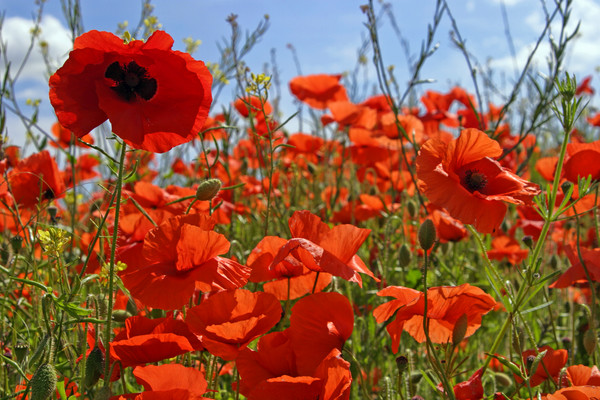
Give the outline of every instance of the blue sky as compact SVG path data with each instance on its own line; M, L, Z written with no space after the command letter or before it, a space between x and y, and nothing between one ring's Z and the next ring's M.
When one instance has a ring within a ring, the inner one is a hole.
M282 83L282 106L284 119L296 111L286 82L298 74L287 44L292 44L297 52L303 74L324 73L341 73L354 69L357 59L357 51L367 34L364 24L367 18L359 8L367 0L284 0L154 0L155 14L164 29L174 37L176 49L184 50L183 38L201 39L202 44L193 56L206 61L218 61L217 43L229 35L230 27L224 20L232 13L238 15L238 22L244 31L254 29L263 17L268 13L270 26L262 40L245 61L253 72L262 72L265 62L269 62L274 48ZM508 90L513 79L515 66L522 66L529 51L545 24L540 0L470 0L448 0L448 4L471 53L483 64L490 63L497 71L496 76L501 88ZM463 56L450 41L451 24L448 17L444 16L435 38L440 47L425 65L420 78L436 80L420 88L444 91L458 83L469 90L473 88ZM600 35L600 4L593 0L577 0L573 11L571 28L581 19L581 36L567 57L569 70L579 76L596 75L595 68L600 65L600 52L597 48L597 39ZM28 33L36 7L33 0L0 0L0 9L5 11L1 40L7 44L8 58L15 67L22 58L28 43ZM81 0L84 29L115 31L119 22L128 21L131 27L138 23L142 2L131 0ZM433 16L435 1L400 0L390 2L399 27L412 55L418 52ZM20 76L17 93L21 106L29 112L24 102L27 98L41 98L40 125L47 130L54 120L47 96L47 74L37 47ZM70 38L59 0L46 0L41 37L49 43L54 67L58 67L64 60L70 47ZM396 77L401 85L408 81L405 53L388 19L384 18L379 32L386 65L393 64L396 68ZM11 143L22 144L24 139L23 129L16 117L9 115L8 130ZM517 58L511 56L501 12L502 3L505 8ZM543 71L549 45L545 39L536 61ZM374 81L375 76L371 67L360 79ZM225 92L220 98L223 103L233 100L234 94ZM600 80L596 76L591 83L600 87ZM380 3L375 1L376 10L381 9ZM552 1L547 1L549 9Z

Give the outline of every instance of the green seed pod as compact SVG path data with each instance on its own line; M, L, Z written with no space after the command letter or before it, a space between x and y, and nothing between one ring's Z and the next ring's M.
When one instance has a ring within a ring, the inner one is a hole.
M413 218L417 217L418 213L418 207L415 202L412 199L407 201L407 208L409 215Z
M598 339L594 329L589 329L584 333L583 340L583 344L586 351L589 355L593 354L594 351L596 347Z
M510 386L512 383L512 379L507 374L499 372L496 372L494 375L495 380L497 384L505 388Z
M210 200L216 196L220 189L222 184L219 179L209 179L202 182L198 187L196 194L196 199L201 201L205 201Z
M38 368L34 374L30 382L31 388L31 400L47 400L53 395L56 389L57 379L56 371L53 365L47 363L43 363Z
M399 263L400 267L406 267L410 264L412 256L411 251L409 247L405 242L401 247L399 253Z
M96 384L103 372L104 368L105 359L103 353L98 346L95 346L87 357L85 369L85 378L84 382L86 388L90 388Z
M452 341L453 345L457 345L464 339L468 326L468 318L466 314L462 314L456 322L452 332Z
M17 343L14 348L14 352L19 363L22 363L26 356L28 352L29 348L29 344L27 343Z
M421 225L418 232L418 238L420 246L426 251L432 248L435 242L436 238L436 232L435 227L431 219L426 219Z

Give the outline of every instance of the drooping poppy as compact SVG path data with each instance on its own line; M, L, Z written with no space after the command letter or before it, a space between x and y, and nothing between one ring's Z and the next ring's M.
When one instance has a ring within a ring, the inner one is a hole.
M305 103L316 109L323 109L327 108L329 102L336 101L343 101L348 100L345 88L339 82L341 75L336 75L316 74L318 75L299 76L292 79L289 84L292 94Z
M144 239L143 252L145 258L127 268L121 278L133 297L150 307L166 309L177 309L188 303L196 291L208 292L226 289L234 289L245 285L250 272L248 268L232 260L218 256L229 251L229 242L223 235L213 231L214 221L209 216L202 214L191 214L170 218L149 232Z
M504 202L519 204L531 204L533 197L541 192L538 186L519 177L500 165L494 158L503 154L499 143L491 139L483 132L476 129L464 129L458 139L452 140L449 144L437 139L430 139L421 147L416 162L419 189L427 196L432 203L447 210L451 216L467 224L473 224L479 232L488 233L495 231L503 221L507 208Z
M482 316L486 314L496 306L495 300L481 289L465 283L455 287L449 286L433 287L428 289L428 301L427 316L429 320L429 337L433 343L446 343L452 340L453 330L457 322L466 316L467 325L464 337L469 337L481 326ZM424 306L424 294L418 290L397 286L389 286L376 294L380 296L392 296L396 298L377 307L373 312L378 324L387 321L395 315L395 319L386 327L392 339L392 352L397 353L402 332L406 331L419 343L425 342L426 338L423 328Z
M173 147L191 141L201 131L207 117L212 100L211 88L212 76L202 61L195 60L187 53L171 50L173 39L163 31L155 31L146 42L135 40L128 43L111 33L92 30L75 39L74 47L65 63L50 79L50 101L62 126L80 138L108 119L112 126L112 131L132 147L160 153L167 151Z
M234 360L237 356L239 351L246 346L253 340L269 331L280 319L282 310L279 302L272 294L260 292L255 293L242 289L236 290L225 291L214 294L200 304L188 310L186 321L193 332L201 336L202 343L209 352L226 360Z

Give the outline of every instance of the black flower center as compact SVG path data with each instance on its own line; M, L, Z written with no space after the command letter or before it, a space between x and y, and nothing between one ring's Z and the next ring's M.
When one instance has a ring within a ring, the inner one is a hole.
M472 170L470 169L465 171L464 184L470 192L479 191L484 188L487 184L487 177L482 173L477 170Z
M133 60L126 65L122 65L115 61L106 68L105 77L112 80L116 83L112 88L121 98L128 102L134 100L136 95L145 100L149 100L155 95L157 88L157 83L156 79L149 77L146 69L140 66Z

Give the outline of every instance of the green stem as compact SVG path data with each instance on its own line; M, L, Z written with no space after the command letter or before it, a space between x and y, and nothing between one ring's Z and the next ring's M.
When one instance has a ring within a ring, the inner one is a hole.
M114 300L114 271L118 234L118 226L121 202L121 196L123 180L124 165L127 145L123 142L122 146L116 185L114 226L113 227L113 233L109 266L108 281L108 304L105 331L105 349L106 358L104 372L104 387L108 387L110 383L110 350L112 313Z

